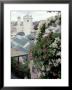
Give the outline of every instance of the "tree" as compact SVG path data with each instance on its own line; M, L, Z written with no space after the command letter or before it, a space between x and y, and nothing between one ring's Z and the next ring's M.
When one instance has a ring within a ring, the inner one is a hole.
M45 22L40 28L40 32L38 36L38 43L40 41L42 37L45 32Z
M37 64L37 67L41 72L42 73L41 78L60 78L60 69L57 68L61 68L60 65L61 65L60 60L61 59L60 52L61 52L60 45L61 45L60 38L58 37L53 37L55 36L54 33L51 32L49 36L46 37L41 39L41 41L39 41L35 47L33 49L33 55L35 64ZM44 67L43 71L42 68L42 67ZM44 77L43 75L44 72Z
M41 77L39 78L61 78L61 54L60 56L61 50L61 39L60 41L61 37L61 34L60 33L56 33L55 31L55 33L51 32L47 35L49 36L43 37L43 36L45 33L45 27L46 29L45 24L43 24L40 29L40 33L39 33L36 45L33 47L32 53L34 60L32 60L36 63L34 63L39 71L41 72ZM51 22L54 23L55 23L55 21Z

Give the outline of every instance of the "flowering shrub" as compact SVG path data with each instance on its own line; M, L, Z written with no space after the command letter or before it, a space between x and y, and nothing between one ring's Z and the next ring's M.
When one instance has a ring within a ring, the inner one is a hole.
M43 36L45 33L46 26L45 23L43 23L40 28L40 34L39 32L38 37L36 45L33 47L32 52L33 60L34 64L37 69L39 76L38 78L47 78L54 79L61 78L61 33L52 32L52 31L48 33L49 34L44 37ZM52 18L50 23L55 23L60 25L61 24L57 22L60 22L60 17L58 16L59 17L55 17L52 21Z

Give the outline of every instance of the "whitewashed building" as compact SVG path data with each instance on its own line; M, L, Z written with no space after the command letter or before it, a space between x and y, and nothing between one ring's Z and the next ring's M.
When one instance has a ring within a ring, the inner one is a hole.
M17 21L13 22L15 21L11 22L11 38L15 37L16 34L20 32L24 32L25 34L26 35L33 31L33 27L32 16L28 15L26 15L26 17L25 15L21 21L21 17L19 17L18 16Z

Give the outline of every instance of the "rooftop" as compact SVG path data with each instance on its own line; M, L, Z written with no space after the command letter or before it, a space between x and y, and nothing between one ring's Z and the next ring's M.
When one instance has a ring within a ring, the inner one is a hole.
M24 55L27 54L15 48L11 48L11 57Z

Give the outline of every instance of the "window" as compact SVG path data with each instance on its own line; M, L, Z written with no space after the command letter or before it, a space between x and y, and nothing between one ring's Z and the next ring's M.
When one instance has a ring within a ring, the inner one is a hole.
M29 22L29 20L26 21Z

